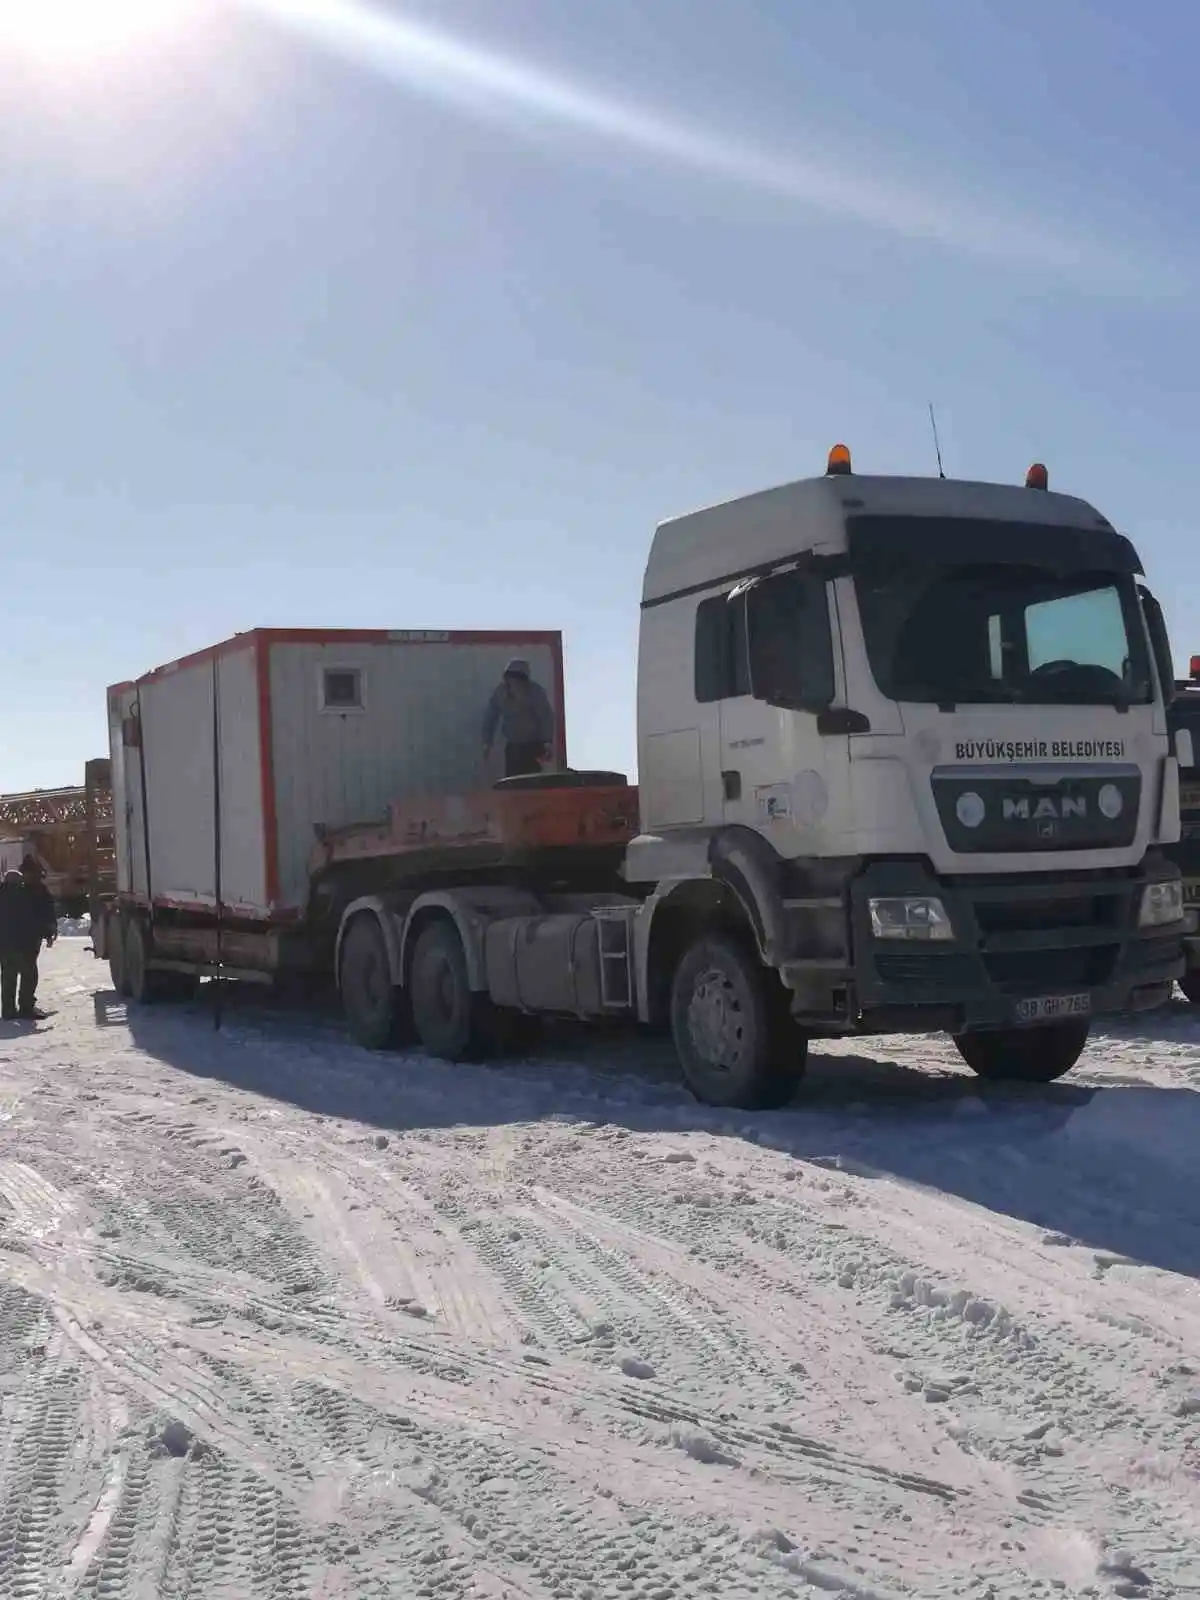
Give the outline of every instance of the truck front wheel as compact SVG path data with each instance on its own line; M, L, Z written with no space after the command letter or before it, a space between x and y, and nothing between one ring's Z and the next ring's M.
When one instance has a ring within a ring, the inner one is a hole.
M1085 1021L1069 1020L1027 1029L1013 1028L959 1035L954 1040L963 1061L980 1077L988 1080L1047 1084L1065 1075L1076 1063L1088 1040L1089 1024Z
M440 918L426 925L417 936L410 969L409 987L416 1033L430 1055L451 1062L478 1060L491 1052L496 1042L496 1012L489 997L471 990L465 952L457 929L447 920Z
M410 1042L412 1037L411 1018L405 992L393 984L390 962L383 934L374 915L359 915L351 922L342 945L339 972L339 987L345 1014L354 1038L368 1050L386 1050Z
M807 1041L788 1014L786 995L775 976L765 970L752 954L726 935L712 934L701 938L686 951L675 970L670 999L671 1030L685 1081L698 1100L715 1105L759 1109L781 1107L790 1101L807 1065Z

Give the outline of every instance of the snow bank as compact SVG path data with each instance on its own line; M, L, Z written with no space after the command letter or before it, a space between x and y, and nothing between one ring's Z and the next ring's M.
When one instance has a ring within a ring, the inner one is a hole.
M90 915L85 913L81 918L60 918L58 924L58 932L60 938L77 937L89 937L91 932L91 922Z
M1200 1093L1184 1088L1169 1089L1122 1087L1097 1091L1088 1102L1073 1112L1062 1129L1062 1137L1077 1145L1090 1145L1100 1153L1129 1153L1174 1168L1193 1169L1200 1151Z

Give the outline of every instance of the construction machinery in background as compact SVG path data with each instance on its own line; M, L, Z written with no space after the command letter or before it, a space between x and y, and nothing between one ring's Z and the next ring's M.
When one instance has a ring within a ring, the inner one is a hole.
M101 757L86 763L84 785L0 796L0 870L17 869L26 856L32 855L41 865L61 916L80 917L102 896L111 896L116 890L116 859L113 823L111 760Z
M757 1106L786 1102L803 1072L810 1038L887 1032L948 1031L967 1065L985 1078L1050 1082L1075 1064L1095 1016L1162 1005L1184 970L1185 909L1178 865L1180 766L1192 765L1191 738L1167 729L1174 677L1165 626L1132 544L1087 502L1050 491L1044 466L1031 468L1024 487L935 479L857 476L839 445L824 475L664 522L656 531L644 576L637 671L639 790L618 774L567 770L559 635L258 629L108 691L119 885L92 927L96 955L109 959L115 987L140 1002L189 993L205 975L337 985L353 1035L373 1049L411 1041L450 1061L508 1048L546 1016L632 1020L670 1030L687 1084L711 1103ZM480 715L506 657L517 648L550 693L559 731L556 771L502 780L480 758Z

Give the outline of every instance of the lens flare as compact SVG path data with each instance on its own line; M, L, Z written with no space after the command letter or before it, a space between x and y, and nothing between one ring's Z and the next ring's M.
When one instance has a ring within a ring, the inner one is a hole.
M916 187L851 168L820 149L779 151L603 89L564 73L403 15L397 8L363 0L234 0L238 4L415 93L442 100L470 114L508 117L558 133L588 136L630 154L771 195L833 218L860 223L903 237L940 243L966 252L1111 281L1114 286L1135 283L1145 290L1143 267L1093 240L1076 238L1029 215L989 207L963 196L950 197L939 182Z
M172 33L198 13L198 0L0 0L0 58L12 54L67 64L125 55L139 50Z

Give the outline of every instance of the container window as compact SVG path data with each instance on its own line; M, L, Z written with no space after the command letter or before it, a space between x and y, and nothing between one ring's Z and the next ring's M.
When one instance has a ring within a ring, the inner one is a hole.
M341 667L331 667L323 669L322 680L322 710L334 712L364 710L363 673L361 668Z

